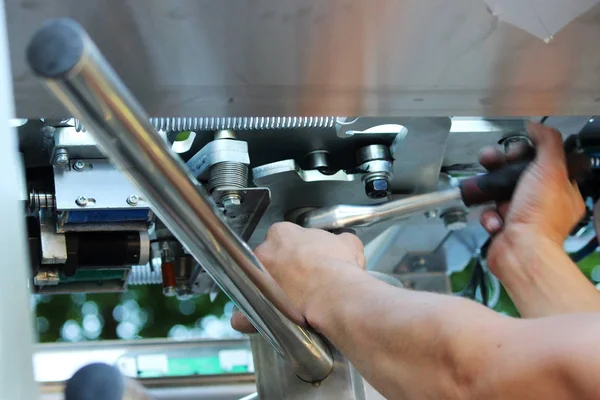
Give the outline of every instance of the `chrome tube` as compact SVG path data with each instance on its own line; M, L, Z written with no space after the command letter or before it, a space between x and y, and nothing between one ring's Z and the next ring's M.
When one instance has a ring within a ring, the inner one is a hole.
M332 371L333 361L331 352L321 338L306 326L304 318L261 264L250 249L229 227L204 189L196 185L182 161L174 155L149 122L149 118L136 100L120 80L81 26L70 20L56 20L45 24L34 36L28 48L28 61L33 70L46 80L46 84L70 113L81 120L94 135L103 151L137 186L158 216L238 307L256 328L274 347L282 357L291 363L297 375L306 382L322 381Z
M405 217L430 210L452 202L461 201L461 193L459 188L452 188L447 190L409 197L376 205L339 205L313 210L300 215L297 222L304 227L310 228L332 230L360 226L368 226L378 222Z

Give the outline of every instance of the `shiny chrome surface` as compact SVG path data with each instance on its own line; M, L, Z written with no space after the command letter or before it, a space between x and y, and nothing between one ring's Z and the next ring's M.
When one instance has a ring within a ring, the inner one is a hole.
M169 149L162 138L154 131L144 111L111 68L85 32L78 27L68 24L67 35L82 38L83 52L76 64L62 79L46 80L47 85L75 117L80 118L93 133L104 151L131 179L142 192L160 218L248 318L257 329L292 366L298 375L307 381L320 381L328 375L332 368L332 358L329 350L322 340L308 328L299 326L306 321L260 263L251 250L225 223L221 215L204 190L196 186L184 165ZM60 54L53 54L59 60Z
M343 355L334 349L335 366L334 370L330 376L318 385L309 386L297 378L287 365L283 362L261 337L256 336L251 338L252 351L255 365L257 390L259 399L312 400L331 400L335 399L352 400L384 400L385 398L374 389L369 384Z
M440 207L448 203L455 202L461 199L460 189L454 188L442 191L413 196L376 205L339 205L310 211L299 216L298 223L304 227L330 230L358 226L368 226L380 222L409 216Z
M180 117L369 115L374 116L406 115L417 116L448 115L522 116L527 115L596 114L600 109L600 53L593 50L600 35L600 6L596 6L566 25L547 42L502 20L491 12L484 0L298 0L281 2L266 0L138 0L118 1L92 0L53 0L37 1L7 0L10 48L18 116L51 118L67 114L63 107L41 89L26 66L22 54L32 32L47 18L73 17L84 26L151 116ZM509 7L527 6L527 2L515 2ZM537 23L534 16L523 20ZM543 7L555 7L553 1Z

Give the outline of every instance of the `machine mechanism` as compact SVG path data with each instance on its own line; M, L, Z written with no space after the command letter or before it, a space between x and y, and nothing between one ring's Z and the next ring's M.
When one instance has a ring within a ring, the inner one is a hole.
M527 91L516 106L506 101L519 91L494 93L512 77L493 85L472 72L474 89L456 89L457 104L448 99L451 83L442 90L407 89L405 77L389 77L380 62L372 72L386 82L378 88L351 68L338 90L314 77L323 73L336 83L332 65L308 67L307 81L298 83L286 68L267 85L249 84L268 78L249 67L239 74L231 61L222 78L209 63L198 62L197 75L181 65L186 85L174 95L179 77L176 66L167 79L158 63L154 74L135 74L141 60L133 60L134 67L124 66L124 49L115 49L114 38L86 18L85 28L71 20L56 20L43 26L37 3L8 1L8 14L30 22L26 36L9 20L13 57L20 57L14 64L18 147L26 178L18 181L19 207L25 216L29 255L27 274L32 294L122 292L134 285L161 285L164 296L182 299L223 290L258 329L252 344L259 398L377 398L377 394L336 350L314 333L252 253L274 223L287 220L306 227L354 233L364 242L369 271L390 283L418 290L450 292L448 274L479 260L473 282L491 274L483 267L488 237L477 221L489 201L508 199L529 159L489 176L477 162L478 150L487 145L508 151L514 145L530 145L524 129L527 121L543 122L563 132L571 176L579 182L590 211L570 240L587 253L598 245L582 233L586 227L600 226L593 214L600 198L600 124L593 119L599 99L579 91L557 109L549 99ZM271 10L263 4L248 9L247 23L253 26L276 17L305 27L305 16L318 26L330 14L322 2L303 0L301 9L291 4ZM380 37L373 24L350 24L354 18L376 21L378 13L357 2L340 2L340 31L348 33L347 24ZM184 21L172 29L185 38L186 2L153 3L139 23L143 32L154 15L168 15L169 22ZM482 58L478 43L518 28L493 21L487 31L471 20L478 38L462 52ZM468 1L457 2L454 13L488 21L488 9L482 0L482 10L466 11ZM551 61L555 58L539 39L524 36L520 41ZM197 95L193 87L206 86L205 74L221 81L223 90ZM218 16L228 10L223 2L191 2L208 9L204 15ZM440 79L451 72L465 86L468 73L451 64L448 71L431 67ZM146 36L124 35L132 47L138 48L159 34L154 31ZM390 64L416 74L394 49ZM448 7L435 0L410 6L425 13L432 7ZM351 89L346 80L366 80L360 89ZM135 14L115 13L125 26ZM220 50L211 56L238 60L240 55L222 55ZM313 51L326 58L327 45ZM557 117L571 110L582 116ZM265 41L269 35L261 29L256 35ZM56 9L70 1L51 1ZM301 55L294 55L291 62L301 63ZM347 104L362 95L363 103ZM201 13L191 6L190 15ZM292 50L278 49L283 56ZM110 375L115 371L98 368Z

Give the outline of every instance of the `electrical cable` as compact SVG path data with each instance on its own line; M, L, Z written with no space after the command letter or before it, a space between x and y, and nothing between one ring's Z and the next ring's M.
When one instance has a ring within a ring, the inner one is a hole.
M486 280L487 270L484 266L485 261L484 261L487 256L487 251L492 239L488 239L477 252L476 259L470 279L466 286L457 294L460 296L470 298L476 301L478 290L481 297L482 303L487 306L489 303L489 293Z
M597 236L595 236L586 244L580 249L576 252L570 255L571 260L576 263L582 260L586 257L594 252L598 248L599 244Z

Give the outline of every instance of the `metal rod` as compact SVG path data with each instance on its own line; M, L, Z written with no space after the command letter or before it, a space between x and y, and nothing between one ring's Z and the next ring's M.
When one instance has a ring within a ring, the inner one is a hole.
M0 198L0 217L4 227L0 232L0 251L2 255L0 266L0 298L2 302L0 309L0 399L37 399L39 395L38 388L34 381L32 360L33 350L33 322L30 304L30 295L27 282L30 275L30 265L26 242L27 234L25 226L25 217L21 194L21 184L24 180L24 173L18 149L17 131L9 126L10 119L14 117L14 103L6 26L5 3L0 1L0 105L0 126L2 126L0 137L0 168L7 173L2 176L3 194Z
M303 226L309 228L332 230L357 226L368 226L378 222L405 217L430 210L445 204L461 200L461 192L459 188L453 188L442 191L408 197L403 199L392 201L377 205L340 205L313 210L300 215L297 222Z
M181 160L171 152L163 139L154 131L144 110L120 80L81 26L70 20L55 20L44 25L35 35L28 48L28 60L34 71L46 79L47 85L66 108L76 117L82 120L94 135L105 154L126 173L143 194L158 216L239 308L256 328L293 367L301 379L311 382L323 380L332 371L333 361L330 350L320 337L307 327L304 318L261 264L247 245L229 227L204 189L195 183Z

